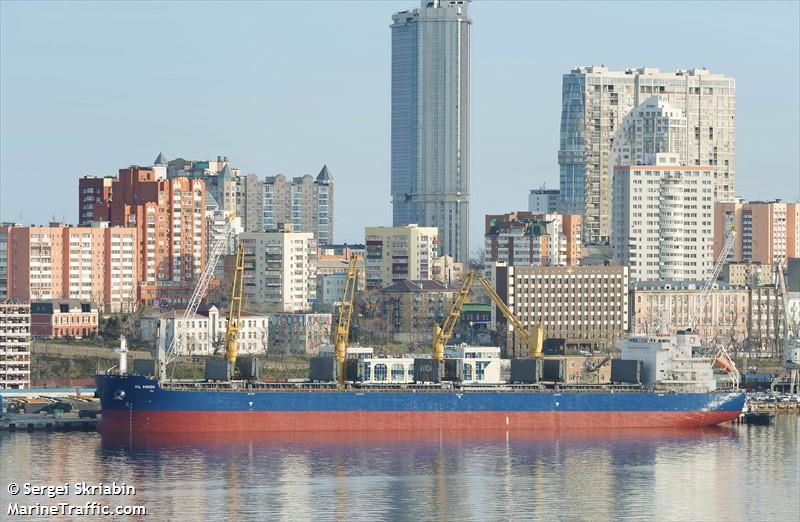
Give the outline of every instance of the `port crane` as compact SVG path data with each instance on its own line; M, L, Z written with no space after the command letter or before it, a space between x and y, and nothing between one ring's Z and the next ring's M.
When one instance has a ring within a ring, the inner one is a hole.
M528 329L511 310L495 291L491 284L482 276L470 271L464 278L450 310L441 323L434 325L433 347L434 359L440 362L444 362L444 348L451 337L456 324L460 316L460 312L475 278L501 312L511 324L515 331L523 332L527 334L524 339L530 350L530 357L534 359L542 359L543 326L540 322Z
M194 318L201 302L207 291L217 265L222 254L229 243L233 228L233 215L229 215L227 224L222 234L215 242L183 314L183 321ZM176 331L166 349L161 350L163 343L159 343L157 353L157 373L162 381L167 381L167 368L177 360L183 340L181 336ZM162 339L166 332L159 332Z
M238 350L238 341L240 325L241 312L243 293L244 259L244 243L239 242L237 249L235 270L231 292L231 298L229 306L229 315L226 330L226 358L228 362L228 375L232 376L234 372Z
M696 302L693 310L686 326L687 330L695 330L698 321L700 317L704 312L707 302L714 284L720 273L723 265L732 249L736 235L735 227L733 227L728 234L721 252L717 259L710 275L706 280L703 288ZM711 358L712 362L712 366L716 364L729 375L734 388L738 388L740 380L740 374L723 343L716 343L716 347Z
M784 369L776 376L771 385L771 389L774 393L776 385L780 383L785 377L788 377L789 383L788 393L796 393L796 389L800 386L799 380L800 366L800 336L798 333L798 324L790 325L790 320L787 291L782 266L782 260L778 260L775 264L776 287L780 293L782 301L784 316L783 330L785 343L784 348Z
M353 305L357 284L358 267L361 257L358 255L352 255L348 264L347 274L336 329L336 334L334 346L335 350L334 354L337 367L337 381L340 387L344 386L346 375L346 354L349 337Z

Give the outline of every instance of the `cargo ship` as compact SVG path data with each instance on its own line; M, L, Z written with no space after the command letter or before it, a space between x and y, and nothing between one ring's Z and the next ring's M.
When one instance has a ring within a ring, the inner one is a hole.
M610 384L577 385L565 379L565 357L545 358L543 352L543 324L524 326L485 279L471 271L465 275L449 313L440 324L433 325L433 356L388 360L347 346L356 285L359 256L353 256L349 264L333 346L319 357L312 358L308 382L272 384L258 382L257 360L237 358L245 256L243 243L238 244L226 335L226 357L207 360L205 381L179 381L166 379L166 368L176 356L176 337L165 350L166 335L160 335L154 370L127 374L127 347L122 339L118 373L96 375L97 392L103 408L98 431L111 433L404 431L411 430L499 430L633 428L683 428L711 426L738 418L745 404L745 395L738 391L738 373L729 357L720 358L720 364L731 376L731 391L718 391L712 367L717 358L702 357L699 337L689 328L672 335L632 336L620 345L621 359L607 358L592 364L592 372L610 364ZM497 347L447 348L473 280L477 281L514 328L530 348L530 358L503 360ZM193 317L204 291L199 283L184 317ZM200 281L205 281L214 263L209 262Z
M627 428L685 428L711 426L737 419L744 406L746 396L735 388L717 391L711 360L692 353L699 345L699 337L691 332L680 332L676 335L632 336L620 345L623 359L615 359L623 370L633 362L634 372L624 380L637 382L575 386L537 372L534 359L496 360L498 366L509 365L511 373L504 381L480 382L460 377L451 381L448 376L435 383L421 381L419 363L434 359L417 359L417 378L398 383L375 381L376 367L386 358L366 357L355 360L363 374L344 383L330 382L263 383L244 380L164 381L153 376L119 374L97 375L96 383L103 410L99 431L109 433L383 431L414 430L535 430ZM464 357L451 359L457 368L474 361L474 354L461 352ZM371 375L363 375L364 367L371 369ZM528 369L528 377L518 375Z

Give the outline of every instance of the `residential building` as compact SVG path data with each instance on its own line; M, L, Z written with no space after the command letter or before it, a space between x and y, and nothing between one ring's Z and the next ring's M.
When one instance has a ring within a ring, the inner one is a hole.
M727 262L722 265L720 273L719 280L733 286L758 286L770 284L774 278L774 267L755 262Z
M713 196L714 170L712 166L679 166L676 155L663 153L649 157L647 164L615 167L614 174L612 251L616 262L630 267L631 281L649 281L662 280L671 281L704 280L711 274L714 262L712 255L713 233Z
M332 326L332 315L328 313L268 313L270 327L269 338L270 349L273 353L296 354L316 354L319 346L331 344Z
M790 258L788 264L788 268L785 274L786 280L785 279L787 294L787 307L789 319L789 326L796 336L800 336L800 258Z
M611 72L607 66L577 67L563 76L560 148L558 154L560 169L560 209L563 213L584 215L584 243L608 243L611 234L612 194L611 170L614 166L613 144L624 119L632 109L654 96L666 101L675 111L687 115L685 156L678 158L679 164L692 166L710 165L713 172L713 201L731 200L735 193L735 108L735 79L703 69L678 70L674 73L664 73L655 68L645 67Z
M103 177L85 176L79 179L79 226L91 226L92 221L108 221L108 203L111 199L112 182L116 178L109 176Z
M726 344L732 338L738 343L747 337L749 294L749 288L742 286L734 286L721 282L713 283L702 310L696 310L705 285L705 281L648 281L646 282L635 282L631 285L629 325L633 334L655 334L661 332L675 333L694 324L694 328L703 340L709 342L715 339Z
M581 217L577 216L519 211L500 215L485 215L485 266L489 266L492 262L503 262L509 265L543 266L572 265L577 264L581 249Z
M31 332L33 336L49 338L72 337L79 338L91 336L99 332L99 311L91 302L74 299L66 300L35 301L30 304L31 322Z
M679 164L686 165L688 160L687 137L687 119L683 110L672 106L667 100L653 95L634 108L623 118L619 129L613 140L613 161L610 168L613 177L613 167L633 165L645 165L654 154L670 153L675 155Z
M227 243L223 248L220 259L217 264L213 276L214 278L221 281L225 278L225 264L224 260L226 256L233 256L235 263L236 247L236 241L239 234L243 232L242 220L238 215L234 217L230 214L220 209L212 195L206 194L206 206L205 219L206 221L205 262L208 262L213 252L218 241L223 237L227 235Z
M454 336L455 340L461 340L470 344L480 344L485 345L491 343L491 320L492 306L488 303L464 303L461 308L461 312L459 317Z
M316 299L316 259L317 247L312 232L293 232L285 229L277 232L241 233L238 240L245 245L244 301L247 305L268 311L281 312L298 312L310 310Z
M416 223L424 227L438 227L441 243L440 253L466 263L469 257L469 157L470 25L467 0L428 0L419 8L397 13L392 17L391 146L391 188L394 227Z
M485 215L485 235L484 266L491 270L491 262L502 262L512 266L522 265L527 266L541 266L550 265L551 255L551 248L557 249L545 223L542 215L537 215L527 212L514 212L504 215Z
M241 173L239 169L231 167L227 156L217 156L217 160L186 160L182 158L167 161L163 154L159 154L154 163L153 169L166 168L166 177L170 179L183 177L191 179L198 179L204 182L206 195L210 194L218 204L220 210L228 214L237 213L237 183Z
M332 307L341 304L345 286L348 276L346 270L343 272L337 272L324 274L317 272L317 305L320 306Z
M219 310L215 305L210 308L198 311L193 319L183 319L183 311L177 310L160 316L167 319L165 344L169 346L176 333L180 341L177 352L181 355L206 356L224 354L226 349L226 333L228 321L228 313L224 310ZM269 330L269 320L267 316L242 311L239 323L238 346L238 354L243 355L267 355L271 347L268 340Z
M290 224L294 232L312 232L320 246L333 244L333 177L325 164L315 178L309 175L289 179L282 175L266 177L263 186L263 231L270 232L278 230L284 224Z
M137 228L109 227L107 223L96 223L95 227L69 227L60 223L52 223L46 227L35 226L27 227L14 226L0 227L0 273L7 273L6 298L28 302L39 300L64 299L76 299L88 301L108 312L130 312L135 310L137 303L137 287L139 259Z
M438 230L434 227L422 227L415 224L396 227L366 227L365 232L366 256L366 283L368 289L387 287L396 281L430 279L433 260L438 256Z
M431 344L434 324L439 324L452 307L454 295L457 289L446 287L432 280L402 280L380 290L376 307L379 312L381 320L381 332L391 335L394 342L403 343L419 343L425 345Z
M31 325L30 304L12 301L0 302L0 389L30 389L30 364L31 358L30 345Z
M244 231L249 232L260 232L264 231L264 225L263 221L264 213L264 183L254 174L250 174L246 176L240 176L236 178L236 215L240 220Z
M784 302L779 289L773 284L750 287L750 295L748 317L748 338L744 346L751 354L763 356L782 357L784 352L785 338L785 329Z
M546 189L544 185L538 189L531 189L529 193L528 202L528 211L534 213L546 213L550 214L559 212L559 207L560 191L557 189Z
M456 262L451 256L439 256L432 259L430 267L430 278L446 286L450 286L456 284L462 280L464 272L464 264L460 262Z
M800 203L785 203L780 200L743 202L741 199L734 202L719 202L714 205L715 216L714 241L713 250L716 258L723 249L727 236L732 228L736 226L736 234L733 247L726 259L730 262L758 262L764 264L773 264L780 261L785 266L788 258L800 257Z
M112 199L110 203L110 223L115 226L135 227L138 232L138 250L139 298L142 303L149 305L188 302L194 282L203 269L206 256L205 184L203 180L184 177L166 178L166 167L146 167L132 166L126 169L120 169L118 178L112 184Z
M554 266L505 266L497 262L493 267L493 279L496 292L527 328L542 321L545 338L564 338L568 349L595 350L612 350L615 341L624 337L628 329L628 268L621 266L574 266L570 267ZM492 319L497 331L503 338L507 356L521 356L529 351L523 344L523 336L516 335L512 326L493 304L492 309Z

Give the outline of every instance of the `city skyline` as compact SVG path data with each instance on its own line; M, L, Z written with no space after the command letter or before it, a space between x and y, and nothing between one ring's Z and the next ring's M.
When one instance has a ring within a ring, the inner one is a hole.
M0 220L42 225L53 217L77 224L74 200L80 175L111 175L131 164L148 165L162 149L168 157L212 158L219 154L230 156L233 166L260 176L313 174L326 163L337 177L336 242L360 240L364 225L390 225L390 88L391 48L388 28L393 13L420 7L417 1L370 4L196 4L190 9L179 4L1 4L0 77ZM698 45L692 27L677 25L682 16L663 8L658 23L673 26L669 45L629 45L648 37L653 5L573 4L568 8L546 3L525 4L471 2L472 27L472 136L470 250L481 246L484 214L526 209L529 188L558 186L558 147L562 76L578 65L606 64L612 71L647 65L665 71L703 67L737 79L737 193L745 198L797 200L800 189L798 143L800 105L796 89L765 89L772 69L791 85L798 84L800 52L796 29L797 3L738 4L734 13L718 4L695 4L694 19L707 22L707 45ZM586 37L564 38L565 30L575 36L606 19L627 30L607 34L603 46L591 45ZM195 27L214 19L213 39L191 39L173 29L176 19ZM572 5L583 7L586 17L570 19ZM53 188L33 194L30 184ZM340 24L325 23L334 15Z

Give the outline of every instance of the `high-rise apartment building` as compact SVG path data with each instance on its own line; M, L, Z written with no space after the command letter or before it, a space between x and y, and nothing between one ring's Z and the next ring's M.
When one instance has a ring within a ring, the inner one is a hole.
M366 258L366 284L368 289L384 288L397 281L431 279L432 263L437 254L439 244L438 231L435 227L421 227L415 224L410 224L405 226L391 227L366 227L365 232Z
M193 179L201 179L205 182L205 194L211 194L219 206L220 210L226 213L232 213L237 211L237 181L240 176L240 169L232 168L227 156L217 156L217 160L186 160L182 158L167 161L163 154L159 154L152 168L166 167L166 177L170 179L183 177Z
M422 7L393 15L391 28L392 42L391 192L393 207L393 226L400 226L415 223L421 226L438 228L442 254L451 256L460 262L468 262L469 194L469 82L470 24L467 0L423 0Z
M531 212L546 213L555 213L559 211L559 195L560 193L558 189L547 189L543 186L539 189L531 189L529 193L528 204L528 209Z
M613 157L612 166L642 165L647 163L652 155L662 153L671 153L681 165L688 165L687 132L687 119L683 110L673 107L668 101L657 96L652 96L631 110L623 119L613 143Z
M138 248L139 300L146 304L178 303L187 301L190 296L193 280L199 276L204 266L206 254L205 184L203 180L184 177L167 178L164 166L146 167L132 166L126 169L120 169L118 179L113 182L109 216L112 225L137 228Z
M542 321L545 338L564 338L569 348L588 350L611 350L615 341L624 337L628 328L628 268L620 266L581 266L561 267L505 266L495 263L493 278L496 292L527 328ZM492 320L506 340L506 348L509 356L520 356L528 352L522 344L526 336L514 332L513 327L493 304L492 309Z
M246 232L264 232L263 217L264 193L264 183L254 174L236 177L236 215L240 220L242 226Z
M109 176L100 178L93 176L85 176L79 179L79 226L90 226L92 221L108 221L108 208L107 203L111 198L111 189L114 178Z
M5 245L5 264L0 258L0 271L7 270L7 291L3 298L25 301L61 299L77 299L89 301L109 312L126 312L135 310L137 297L138 265L138 249L137 232L136 228L99 226L91 227L69 227L56 222L47 227L0 227L0 245Z
M309 175L289 179L282 175L265 177L263 189L263 231L270 232L279 230L282 224L290 224L293 232L311 232L320 246L333 244L333 177L325 164L315 179Z
M485 251L484 263L488 267L494 262L501 262L513 266L552 266L577 264L580 253L581 234L580 225L581 221L580 216L520 211L501 215L485 215Z
M656 154L647 165L621 166L614 169L612 251L616 261L630 267L631 281L670 281L705 280L712 272L714 261L712 255L713 233L713 192L714 174L712 166L679 166L675 156L670 154Z
M577 67L563 78L560 150L558 154L560 169L560 200L562 213L584 215L584 241L593 244L608 242L611 231L611 174L614 164L613 145L624 119L634 107L640 106L649 98L656 96L668 102L673 110L686 115L685 156L678 159L679 164L692 166L710 165L714 174L715 201L732 200L735 192L735 79L712 73L705 69L678 70L674 73L663 73L653 68L629 69L623 72L611 71L605 66Z
M31 354L30 350L31 322L30 305L25 303L0 301L0 389L30 389L30 366Z
M719 202L715 204L714 252L715 258L721 252L730 231L735 225L736 231L734 245L727 258L728 262L758 262L768 265L781 261L785 267L788 258L800 257L800 203L786 203L779 200L744 202L740 200L735 202Z
M316 264L317 246L312 233L283 230L277 232L241 233L238 240L245 245L244 301L249 305L273 312L297 312L310 310L316 299Z

